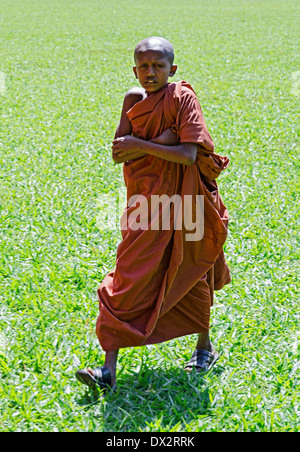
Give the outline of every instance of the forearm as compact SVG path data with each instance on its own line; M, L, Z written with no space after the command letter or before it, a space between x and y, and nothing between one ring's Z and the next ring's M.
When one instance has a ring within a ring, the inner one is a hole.
M142 157L146 155L146 152L134 151L129 152L125 155L121 155L117 152L113 150L113 158L114 162L118 164L123 163L127 161L134 160ZM158 137L150 141L154 142L152 143L161 143L161 141L160 137ZM119 130L118 128L115 135L115 139L125 135L119 134Z
M113 159L116 164L124 163L124 162L137 159L145 156L146 154L142 152L134 151L130 152L125 155L121 155L117 152L113 151Z
M147 141L139 139L136 139L135 151L138 152L155 156L169 161L186 165L190 165L193 164L196 158L197 150L196 144L189 143L185 143L174 145L165 145L151 141Z
M186 165L190 165L194 163L197 153L197 143L178 143L176 134L169 129L167 129L158 137L150 141L148 141L129 135L117 138L113 141L113 154L115 163L119 163L140 158L148 154L166 160Z
M123 163L130 160L134 160L142 157L146 155L146 153L144 152L137 151L134 151L130 152L125 155L120 155L116 152L113 152L113 158L115 163ZM156 139L150 140L154 143L160 143L160 137L154 138ZM120 136L124 136L119 134L119 130L117 129L116 133L115 138L119 138Z

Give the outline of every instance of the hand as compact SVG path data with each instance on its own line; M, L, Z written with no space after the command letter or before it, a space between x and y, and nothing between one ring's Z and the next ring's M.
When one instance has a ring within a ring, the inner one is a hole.
M142 140L137 138L130 135L126 135L126 136L114 139L112 147L113 153L113 158L116 163L124 162L130 160L134 160L143 156L147 154L141 151L140 147Z
M139 143L141 140L137 138L130 135L127 135L122 137L114 139L112 148L114 153L118 154L119 156L123 156L129 153L140 151L139 147Z

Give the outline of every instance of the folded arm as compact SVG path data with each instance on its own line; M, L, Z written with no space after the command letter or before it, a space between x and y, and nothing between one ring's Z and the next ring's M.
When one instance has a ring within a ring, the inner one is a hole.
M132 88L125 94L120 121L115 134L115 138L113 142L112 150L113 150L112 156L115 163L122 163L126 161L138 159L148 154L164 159L178 163L189 165L195 162L197 151L197 145L192 143L178 143L176 134L170 129L165 130L160 136L150 141L146 141L132 136L132 127L126 113L138 102L144 99L146 95L144 90L140 88Z
M192 165L195 161L197 153L197 144L193 143L183 143L172 145L161 144L160 138L152 141L147 141L131 136L128 135L118 138L113 141L113 152L118 162L131 160L134 153L143 155L148 154L170 161L186 165Z

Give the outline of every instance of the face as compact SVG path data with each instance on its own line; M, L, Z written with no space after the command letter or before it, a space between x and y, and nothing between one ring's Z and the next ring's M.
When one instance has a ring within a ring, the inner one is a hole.
M168 82L169 76L173 76L176 72L177 66L171 64L164 52L160 50L152 50L148 49L148 50L141 52L137 52L135 58L136 65L133 69L135 74L141 85L146 91L147 95L153 93L159 90L165 86Z

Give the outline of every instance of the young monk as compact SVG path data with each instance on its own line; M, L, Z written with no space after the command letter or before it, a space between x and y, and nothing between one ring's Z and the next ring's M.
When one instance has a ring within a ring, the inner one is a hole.
M98 290L100 313L97 321L96 332L100 343L106 354L104 366L96 368L77 371L76 376L79 381L91 387L107 388L116 385L116 369L118 350L125 347L139 346L166 341L176 337L196 333L200 334L195 350L184 370L208 371L217 360L218 354L211 342L209 335L210 310L213 303L214 290L218 290L230 282L230 274L222 252L227 233L228 214L220 197L215 179L228 165L228 159L214 154L214 145L205 124L200 105L191 86L185 82L169 83L168 79L176 74L177 67L174 63L174 53L172 44L164 38L150 37L137 44L134 54L135 64L133 71L141 86L130 90L125 95L121 117L112 146L114 162L123 164L128 204L125 210L126 218L136 214L140 204L131 201L135 195L141 196L148 201L155 195L180 196L181 200L188 196L193 196L193 218L197 212L195 197L201 195L204 201L204 232L202 237L196 240L187 239L187 229L183 221L180 228L175 227L175 209L170 211L170 228L151 228L151 218L147 228L126 226L122 231L122 241L118 247L115 269L105 277ZM159 212L160 221L164 213L163 207Z

